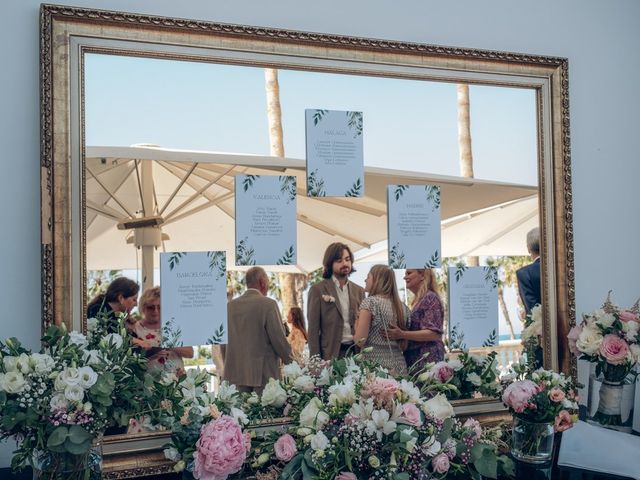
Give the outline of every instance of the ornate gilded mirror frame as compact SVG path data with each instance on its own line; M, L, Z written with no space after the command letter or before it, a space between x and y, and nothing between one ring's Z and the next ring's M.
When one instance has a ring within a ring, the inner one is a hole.
M82 329L85 296L84 139L83 110L84 54L96 53L315 71L535 89L537 104L539 200L542 239L542 288L544 315L543 349L545 366L576 374L566 344L566 333L575 320L574 279L568 81L568 62L565 58L448 47L188 20L60 6L42 5L41 10L41 187L42 219L42 326L65 323L70 328Z

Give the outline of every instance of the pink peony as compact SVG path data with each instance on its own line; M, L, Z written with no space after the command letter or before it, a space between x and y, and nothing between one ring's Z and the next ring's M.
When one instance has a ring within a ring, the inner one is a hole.
M554 423L554 432L562 432L569 429L573 426L573 420L571 415L566 410L562 410L556 417Z
M361 391L361 396L365 399L372 398L378 407L383 406L391 405L399 386L398 382L393 379L388 379L376 377L374 380L366 382Z
M548 395L550 400L557 403L562 402L565 398L565 394L561 389L557 388L553 388L549 393Z
M297 452L296 442L292 436L288 434L284 434L275 442L274 447L275 453L277 458L282 461L288 462L294 457Z
M421 426L423 422L421 418L420 411L415 404L411 403L405 403L402 407L402 414L411 425L417 426Z
M604 336L603 340L600 346L600 355L605 358L608 363L615 365L619 365L625 363L628 357L629 351L629 347L626 341L616 335L610 334Z
M445 383L451 379L452 379L454 375L454 370L446 361L442 361L435 364L433 368L432 373L433 377L441 383Z
M481 437L482 433L482 428L479 422L472 418L468 418L463 425L463 427L468 427L472 429L475 435L475 438L478 439Z
M193 474L195 479L212 480L225 480L231 474L238 472L244 463L248 450L247 439L238 423L231 417L224 415L215 420L211 421L202 427L194 455L194 467Z
M502 399L505 404L517 413L522 413L526 407L527 407L532 396L538 393L538 385L530 380L525 380L521 381L516 381L507 386L503 393Z
M437 473L445 473L449 470L450 464L449 457L444 453L442 453L433 458L432 462L433 470Z
M575 325L570 331L568 335L568 343L569 349L571 353L577 356L581 353L577 347L576 343L583 329L582 325Z
M335 478L335 480L357 480L357 478L355 474L350 472L340 472Z
M627 322L634 321L638 322L639 320L638 316L634 313L630 311L626 310L619 312L619 319L624 322Z

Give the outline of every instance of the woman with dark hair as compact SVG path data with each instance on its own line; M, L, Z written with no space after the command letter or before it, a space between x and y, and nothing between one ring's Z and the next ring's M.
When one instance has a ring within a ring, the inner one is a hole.
M288 340L291 345L294 359L300 363L303 359L303 352L308 338L305 326L304 317L302 309L298 307L291 307L287 316L287 320L290 326L291 333L288 336Z
M407 289L411 291L414 295L412 306L409 329L405 330L394 328L387 330L388 339L409 340L408 346L404 353L407 364L412 371L421 370L426 362L436 362L444 360L445 349L442 339L444 310L440 296L435 274L432 269L407 269L404 277Z
M366 278L365 290L370 295L361 303L358 319L356 324L354 338L357 345L362 348L371 347L371 351L363 352L364 358L380 365L385 368L394 376L407 375L407 366L402 351L406 342L391 340L385 334L391 328L405 330L409 315L408 309L401 301L397 290L394 270L385 265L373 265Z
M129 315L131 311L137 304L137 298L139 290L139 285L134 281L125 277L117 277L109 285L105 293L99 294L90 301L87 307L87 318L92 318L103 317L113 321L108 323L110 328L113 324L114 333L117 327L117 314L124 314L129 322Z

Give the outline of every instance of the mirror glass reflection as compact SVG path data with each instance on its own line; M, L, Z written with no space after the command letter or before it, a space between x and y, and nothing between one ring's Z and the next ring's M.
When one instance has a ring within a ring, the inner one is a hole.
M87 297L88 301L115 278L123 275L140 283L140 294L159 283L159 252L225 250L228 269L234 270L234 204L233 177L238 174L295 175L298 181L298 267L279 271L270 267L271 296L280 302L284 320L292 304L298 304L306 314L307 289L318 280L324 249L332 242L344 242L352 248L356 272L349 279L362 287L373 264L387 263L386 184L436 183L441 186L443 268L435 271L447 332L449 280L446 267L477 265L498 267L499 328L494 348L500 369L521 358L526 308L519 290L516 271L533 262L527 247L527 233L539 225L538 198L538 163L535 90L487 86L288 70L277 70L280 113L269 109L267 99L273 92L273 83L266 82L264 68L89 54L85 58L86 240ZM358 199L313 199L305 197L305 147L304 110L310 108L363 111L364 123L365 197ZM196 347L184 366L213 365L218 352ZM231 270L228 276L228 295L231 299L243 291L243 274ZM402 300L411 306L413 294L405 284L405 271L397 270L396 277ZM275 117L282 126L281 142L269 129ZM445 340L453 350L464 345L464 336ZM140 320L144 311L131 307L133 320ZM535 325L526 331L538 335ZM296 280L287 285L287 275Z

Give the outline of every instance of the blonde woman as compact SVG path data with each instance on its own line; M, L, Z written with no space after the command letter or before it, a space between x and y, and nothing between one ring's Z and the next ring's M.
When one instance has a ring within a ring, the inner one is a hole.
M358 319L356 323L354 339L360 348L372 347L372 351L364 354L365 358L384 367L394 376L407 374L407 367L402 351L405 342L387 339L386 332L390 329L396 329L401 331L405 328L410 313L400 299L397 290L394 271L385 265L374 265L366 277L365 291L370 295L361 302Z
M291 307L287 316L287 320L290 327L290 333L288 336L288 340L292 348L292 353L295 360L299 362L304 362L304 351L308 338L305 326L303 310L298 307Z
M389 329L387 333L389 339L410 341L404 353L407 364L411 370L422 369L425 362L436 362L444 360L444 345L442 340L444 311L434 271L430 269L407 269L404 278L407 287L414 295L411 312L409 328L405 330L394 328ZM425 360L424 354L428 354Z

